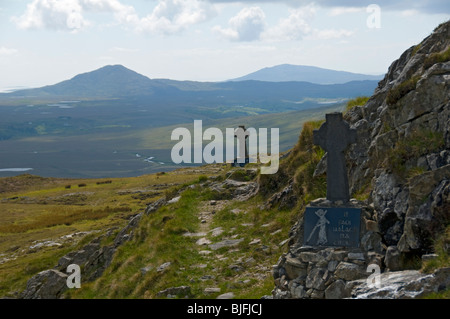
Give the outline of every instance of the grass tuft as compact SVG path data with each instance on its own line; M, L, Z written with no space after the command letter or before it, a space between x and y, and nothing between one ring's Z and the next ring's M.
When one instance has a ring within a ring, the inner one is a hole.
M450 61L450 46L441 52L433 53L427 56L424 62L424 68L427 69L433 65L437 63L443 63L449 61Z
M435 241L434 246L434 250L437 255L437 258L424 262L421 270L426 273L433 273L436 269L450 266L450 225L447 225L445 230Z
M407 80L397 85L390 89L386 97L386 100L387 104L391 106L395 104L408 93L414 90L415 90L416 86L417 83L420 78L419 74L418 76L414 76Z
M433 131L426 129L422 129L414 131L406 138L398 140L393 149L388 152L387 157L388 167L391 168L394 173L401 177L408 178L420 174L422 170L414 165L410 166L407 162L412 162L412 160L417 159L424 154L435 152L441 150L445 143L442 133Z
M345 111L347 112L356 106L361 106L366 104L369 99L369 97L365 96L360 96L350 100L347 102Z

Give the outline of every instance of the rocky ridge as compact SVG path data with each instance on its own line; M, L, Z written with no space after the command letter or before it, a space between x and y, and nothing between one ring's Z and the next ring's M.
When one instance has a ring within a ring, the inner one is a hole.
M450 220L450 203L449 199L450 185L450 63L449 59L450 41L450 21L436 28L434 32L419 44L408 49L390 67L385 77L379 84L373 95L364 106L358 106L349 111L345 117L358 131L358 142L349 149L348 157L351 192L356 193L365 187L372 188L368 201L375 209L380 230L383 235L383 243L388 247L395 247L404 256L418 256L432 252L432 241L434 234L443 232L443 228Z

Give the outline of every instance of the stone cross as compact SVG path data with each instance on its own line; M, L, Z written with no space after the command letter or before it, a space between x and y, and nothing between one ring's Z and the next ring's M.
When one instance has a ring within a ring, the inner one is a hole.
M350 198L347 172L344 152L349 145L356 142L356 129L350 129L349 124L344 121L342 113L336 112L334 113L326 114L326 122L321 126L319 130L314 130L313 135L313 143L320 146L327 152L327 199L331 201L343 201L344 203L348 202Z
M234 164L237 165L238 163L243 164L249 163L249 157L247 144L247 140L249 136L249 132L246 129L244 125L240 125L238 129L235 130L235 137L238 139L239 143L239 147L237 151L237 157Z

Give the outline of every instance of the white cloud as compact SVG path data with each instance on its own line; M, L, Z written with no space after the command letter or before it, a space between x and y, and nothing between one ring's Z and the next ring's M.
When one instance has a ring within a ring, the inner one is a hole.
M419 11L415 9L406 9L408 10L401 11L401 15L407 17L414 16L420 14L420 11Z
M25 13L18 17L13 17L12 20L20 29L43 29L66 30L74 32L93 24L84 17L85 12L90 12L97 13L104 12L113 14L115 20L120 24L133 29L139 32L144 32L162 34L172 34L183 30L190 26L204 21L215 15L215 11L212 4L206 1L198 0L159 0L157 4L151 13L141 18L138 14L133 6L124 4L118 0L34 0L28 4Z
M266 26L265 18L265 14L263 10L259 7L246 7L241 10L238 14L230 19L228 23L229 27L227 28L223 28L219 26L215 26L213 29L214 32L221 35L226 38L235 41L253 41L259 39Z
M354 31L343 29L316 29L311 26L313 20L316 14L316 6L313 4L296 9L290 9L290 13L288 17L280 20L277 25L267 30L263 35L263 39L274 42L281 41L288 41L301 40L308 37L324 40L335 39L352 36ZM346 11L347 12L353 12L354 9ZM334 14L338 14L337 10ZM341 15L343 12L339 12Z
M138 23L139 18L133 6L123 4L117 0L79 0L82 6L86 11L93 12L109 12L113 13L116 20L120 23L127 23L125 24L134 23Z
M153 9L152 13L142 18L136 23L135 27L137 31L155 34L173 34L184 30L188 27L205 21L209 19L216 14L216 13L212 5L207 2L198 0L160 0L156 7Z
M12 55L18 52L18 50L11 48L9 48L2 46L0 48L0 56L5 56Z
M316 15L316 8L314 3L306 6L294 9L289 9L289 14L287 17L280 19L276 25L270 27L266 24L264 11L259 7L248 7L243 9L235 16L230 19L228 28L224 28L220 26L214 26L213 31L227 39L234 41L248 41L261 40L269 42L292 41L301 40L307 37L319 39L323 40L336 39L352 36L354 31L343 29L323 29L323 30L312 28L311 23Z
M290 13L288 17L280 20L278 24L268 30L264 35L264 39L275 41L280 41L301 40L304 36L308 35L313 31L310 25L310 21L314 18L316 12L315 7L311 5L297 9L289 9Z
M82 7L79 0L35 0L28 4L25 13L19 17L12 17L12 21L16 23L19 28L24 29L34 29L45 28L57 30L67 30L75 32L90 24L89 22L83 18L82 11Z
M335 7L331 9L329 15L332 16L337 16L345 14L353 13L357 13L364 12L366 7Z

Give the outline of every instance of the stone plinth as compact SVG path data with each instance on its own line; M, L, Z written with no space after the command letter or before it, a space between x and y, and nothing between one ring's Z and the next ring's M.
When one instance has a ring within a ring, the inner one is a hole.
M338 209L343 207L356 209L360 210L359 219L359 245L355 247L319 245L311 245L305 242L311 230L305 235L304 213L290 231L289 251L280 257L279 261L273 268L273 274L276 286L272 293L275 299L296 298L330 299L350 297L351 289L347 284L352 281L366 278L371 275L372 271L368 269L369 265L382 268L385 249L381 242L381 235L371 226L375 221L375 216L373 208L352 198L348 203L331 202L325 199L319 199L312 202L309 206L318 208L325 207Z

